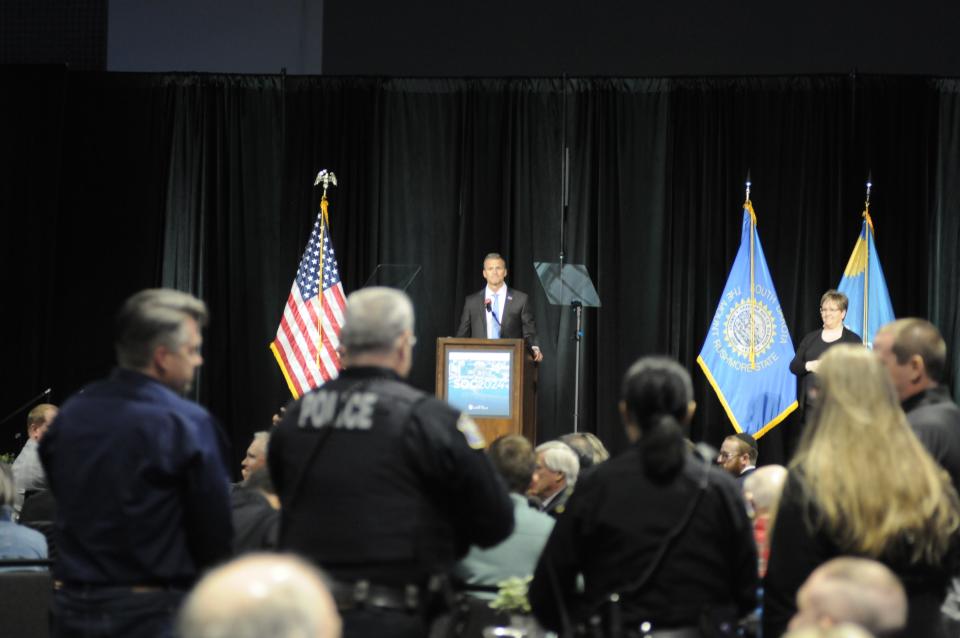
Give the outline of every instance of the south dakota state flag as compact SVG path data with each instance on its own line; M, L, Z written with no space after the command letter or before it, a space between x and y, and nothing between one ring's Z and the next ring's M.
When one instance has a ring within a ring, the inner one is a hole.
M748 433L758 438L778 424L796 408L796 379L789 369L789 364L796 354L756 231L756 217L750 200L744 203L741 242L708 334L697 361L716 393L736 431Z
M861 231L837 289L848 297L848 307L844 322L847 328L862 336L865 345L872 347L873 338L880 327L895 319L891 301L878 255L874 243L874 232L872 220L867 209L863 213L864 220Z

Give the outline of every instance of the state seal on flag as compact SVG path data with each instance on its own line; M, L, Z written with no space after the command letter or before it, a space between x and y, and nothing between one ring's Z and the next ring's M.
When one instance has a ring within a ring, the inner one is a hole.
M724 339L730 349L739 356L749 360L752 340L755 357L759 356L771 347L774 342L776 334L776 322L773 314L766 304L759 300L742 299L732 307L725 318L724 327ZM753 318L751 327L751 303L753 303Z

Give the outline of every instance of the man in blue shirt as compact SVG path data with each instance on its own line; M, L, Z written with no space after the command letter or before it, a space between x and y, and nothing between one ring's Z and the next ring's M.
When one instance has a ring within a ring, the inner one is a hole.
M203 301L175 290L155 289L138 292L125 302L117 318L116 354L119 366L107 379L92 384L68 400L40 444L40 456L58 505L56 528L59 556L53 575L61 584L55 593L53 627L54 636L170 636L177 606L202 569L230 555L232 535L227 473L223 462L221 433L214 418L203 408L181 396L191 386L196 368L202 364L200 330L208 315Z

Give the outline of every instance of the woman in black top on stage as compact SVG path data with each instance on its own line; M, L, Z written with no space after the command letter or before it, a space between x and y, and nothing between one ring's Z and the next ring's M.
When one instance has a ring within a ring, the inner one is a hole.
M862 343L861 336L847 329L843 324L848 306L848 299L846 295L834 289L830 289L823 294L820 301L820 310L823 327L807 334L798 345L795 356L790 365L790 370L797 378L797 399L799 403L798 417L799 425L788 442L788 455L792 455L806 419L808 408L812 407L810 393L813 386L820 358L829 348L841 343Z

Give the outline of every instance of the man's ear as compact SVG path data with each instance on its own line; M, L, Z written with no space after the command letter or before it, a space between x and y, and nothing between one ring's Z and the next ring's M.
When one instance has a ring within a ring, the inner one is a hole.
M172 352L164 345L160 344L154 348L150 359L150 366L155 372L160 373L164 372L167 368L165 358Z
M926 375L925 364L924 359L918 354L914 354L908 361L911 373L911 381L918 381Z

